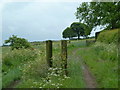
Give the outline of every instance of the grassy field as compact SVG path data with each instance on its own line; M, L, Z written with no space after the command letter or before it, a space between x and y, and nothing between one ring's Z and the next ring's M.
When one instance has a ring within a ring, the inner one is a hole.
M86 86L85 82L83 77L82 64L79 57L77 56L81 56L82 61L88 66L95 77L99 88L117 88L118 86L118 67L118 61L117 54L118 56L117 50L117 46L114 44L106 44L98 42L90 46L86 46L86 41L84 40L74 40L70 42L72 43L68 43L68 76L60 74L64 71L61 68L61 57L60 59L61 46L60 42L53 42L53 68L49 68L46 61L45 50L45 43L43 42L38 45L33 45L34 49L32 50L28 49L16 50L11 51L9 47L2 47L3 52L2 53L2 76L3 74L2 81L2 87L5 88L9 87L16 88L85 88Z
M45 43L41 43L40 45L34 46L34 50L16 50L12 51L11 52L10 47L3 47L3 53L2 51L3 57L2 56L3 62L3 66L2 70L3 78L3 85L4 89L6 87L27 88L34 88L32 87L41 88L67 88L71 87L76 88L84 88L85 84L84 84L81 68L78 66L80 66L80 62L78 61L74 62L74 60L75 56L70 57L68 61L68 69L69 75L67 76L58 74L58 76L55 72L55 68L58 72L62 72L61 68L60 70L60 65L59 63L61 62L60 57L60 42L53 42L53 60L54 68L50 69L52 70L50 71L45 58ZM72 52L76 46L78 46L80 45L76 42L74 42L74 45L68 45L69 49L68 50L69 55L71 56L72 55L71 51ZM16 83L18 84L14 86L13 82L15 81L19 81L19 83ZM85 45L83 44L85 43L81 43L81 46ZM49 78L49 81L46 80Z

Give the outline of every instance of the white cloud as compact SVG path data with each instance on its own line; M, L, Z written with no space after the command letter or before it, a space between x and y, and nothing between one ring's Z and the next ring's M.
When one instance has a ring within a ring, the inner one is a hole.
M72 22L76 21L74 13L75 13L76 7L80 4L78 3L66 3L62 2L58 3L59 2L53 3L46 3L42 2L38 3L34 2L26 5L25 3L10 3L6 4L6 6L3 13L4 15L3 20L4 18L3 26L3 30L4 30L3 34L3 38L4 40L6 39L13 34L17 35L21 37L24 37L31 41L36 40L56 39L61 39L62 35L61 34L64 29L69 26ZM24 4L24 8L23 6Z

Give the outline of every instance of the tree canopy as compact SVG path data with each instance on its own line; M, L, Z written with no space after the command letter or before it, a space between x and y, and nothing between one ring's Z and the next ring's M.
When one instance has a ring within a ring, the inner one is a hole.
M75 22L71 24L71 26L72 30L76 32L78 39L81 38L79 37L84 35L84 28L83 24L78 22Z
M10 36L8 40L5 40L6 45L8 43L10 43L10 46L12 47L12 51L14 49L26 48L29 48L30 46L30 44L26 39L22 38L18 38L18 37L14 35L13 34L11 38Z
M77 20L78 18L80 22L84 23L89 26L90 30L91 30L95 27L101 25L106 27L106 29L111 29L120 28L120 2L85 2L81 4L80 5L77 9L76 13L75 13Z
M64 30L62 34L63 36L63 38L67 38L71 39L73 37L78 37L79 40L80 38L80 36L86 36L90 34L90 30L88 26L82 23L77 22L73 22L70 26L71 27L68 27Z
M63 31L62 36L63 34L63 38L67 38L71 39L71 38L76 36L76 33L69 27L68 27Z

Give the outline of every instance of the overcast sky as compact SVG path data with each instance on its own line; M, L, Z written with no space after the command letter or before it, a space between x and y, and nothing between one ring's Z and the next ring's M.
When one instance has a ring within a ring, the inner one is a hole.
M78 21L75 16L76 9L80 4L81 2L60 2L49 2L45 1L47 2L10 2L4 3L4 5L1 4L0 9L2 6L2 39L3 41L9 38L13 34L18 36L21 37L28 39L30 41L36 41L53 40L58 40L62 39L62 34L63 30L67 27L69 27L72 22L78 22Z

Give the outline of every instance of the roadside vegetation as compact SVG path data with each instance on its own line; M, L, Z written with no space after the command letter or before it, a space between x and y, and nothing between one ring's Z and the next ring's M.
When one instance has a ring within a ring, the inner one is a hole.
M75 13L76 19L79 19L79 22L74 22L69 26L62 32L62 37L66 39L67 38L69 38L67 49L68 50L67 69L68 75L64 75L64 70L61 65L62 65L61 52L61 46L60 41L53 41L53 58L52 56L53 67L49 67L47 62L46 59L46 43L44 42L35 42L31 43L26 40L26 39L18 37L14 35L12 35L7 41L6 39L4 44L8 44L7 45L3 45L0 49L3 52L0 52L0 58L2 58L2 75L0 75L1 78L2 76L2 88L86 88L87 86L84 73L85 69L86 68L82 66L86 66L90 69L85 70L90 72L95 79L97 83L97 87L95 86L97 88L118 88L118 70L119 72L118 65L118 59L119 53L118 49L120 44L120 34L119 36L120 28L120 17L119 19L120 14L119 10L120 6L120 2L109 2L105 3L101 2L103 0L99 0L99 2L85 2L81 3L77 8ZM97 29L98 26L104 30L96 33L95 38L90 39L88 36L90 35L91 31ZM94 1L96 0L91 0Z
M53 42L53 58L54 66L53 68L49 68L46 61L45 54L45 43L41 42L41 44L36 46L37 45L35 45L33 50L29 49L11 50L11 48L9 47L3 47L3 58L2 56L3 63L2 67L3 77L3 88L9 87L16 88L71 88L84 88L85 86L84 79L83 81L82 71L80 67L79 68L80 63L78 59L75 63L73 59L77 56L71 55L73 54L72 52L77 45L77 43L75 43L75 46L70 44L67 46L69 47L68 52L71 57L69 57L68 62L68 76L62 74L63 71L61 67L60 66L61 59L60 58L60 42ZM85 43L81 43L81 46L85 45L83 44ZM17 82L15 85L13 84L16 82ZM5 52L9 51L8 52L8 53ZM57 71L57 75L56 73ZM80 72L77 72L78 71Z
M96 43L79 51L79 53L82 57L83 60L86 65L88 65L88 66L95 77L98 83L98 86L101 88L118 88L118 57L119 53L118 50L119 44L118 46L119 42L119 38L118 33L120 29L115 29L117 30L103 31L102 31L98 37L97 42L94 42Z
M2 53L2 79L3 83L2 81L2 86L5 87L9 86L10 83L16 80L20 80L22 73L20 67L24 67L22 66L29 61L31 61L36 60L34 59L38 56L36 56L36 52L34 51L32 51L28 49L24 49L20 50L13 50L9 52L6 53ZM8 50L11 48L7 47L5 47L9 49ZM4 52L4 48L3 51Z
M79 51L79 53L82 57L82 59L87 66L88 66L95 77L98 84L99 88L118 88L118 55L117 57L118 53L117 46L114 44L109 44L109 45L97 42L94 45L88 48L83 48L83 49Z

